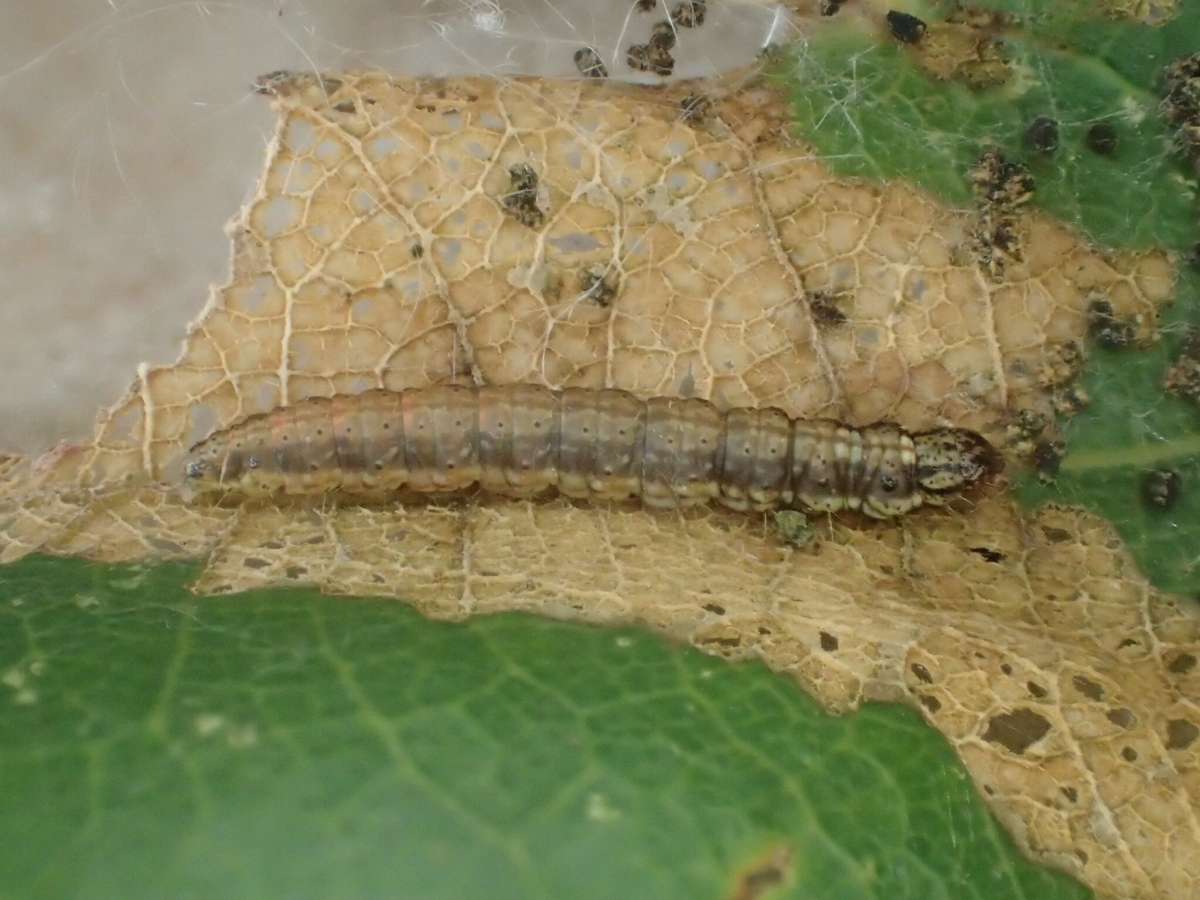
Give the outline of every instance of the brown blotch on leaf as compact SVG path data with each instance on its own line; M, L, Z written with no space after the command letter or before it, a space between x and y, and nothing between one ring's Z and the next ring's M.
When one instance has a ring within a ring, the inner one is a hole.
M1169 673L1181 675L1189 673L1196 667L1197 661L1196 657L1192 653L1182 652L1173 658L1167 667Z
M1129 708L1122 707L1109 710L1106 716L1109 721L1121 728L1128 728L1136 723L1136 717Z
M984 740L1001 745L1013 753L1019 755L1047 734L1051 727L1050 722L1040 714L1028 708L1019 708L1008 713L999 714L991 718L983 735Z
M1172 719L1167 722L1167 731L1166 750L1183 750L1192 744L1200 734L1200 727L1186 719Z
M1098 701L1102 700L1105 694L1103 687L1085 676L1079 675L1075 675L1072 680L1073 685L1078 692L1087 698L1094 701Z
M728 895L729 900L759 900L791 881L793 866L792 852L788 847L782 846L773 849L748 867L738 875L732 890Z

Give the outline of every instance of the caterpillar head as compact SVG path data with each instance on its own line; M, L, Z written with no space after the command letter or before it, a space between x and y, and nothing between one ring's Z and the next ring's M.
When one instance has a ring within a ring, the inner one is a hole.
M912 435L916 454L916 482L927 503L939 504L946 495L964 491L1003 469L1003 459L988 441L973 431L955 428L941 428Z

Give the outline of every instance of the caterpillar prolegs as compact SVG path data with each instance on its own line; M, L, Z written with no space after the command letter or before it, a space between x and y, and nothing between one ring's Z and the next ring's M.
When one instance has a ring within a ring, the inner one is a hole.
M912 435L890 422L855 428L830 420L791 419L777 408L719 410L703 399L656 398L645 401L621 390L567 389L559 392L530 384L481 387L444 386L309 399L242 420L191 447L184 466L191 494L312 494L331 491L374 497L392 492L447 493L472 489L519 498L555 491L572 498L616 500L638 497L649 507L674 507L714 501L737 510L791 508L813 511L858 510L873 518L890 518L968 488L1000 468L1000 457L986 440L972 431L947 427Z

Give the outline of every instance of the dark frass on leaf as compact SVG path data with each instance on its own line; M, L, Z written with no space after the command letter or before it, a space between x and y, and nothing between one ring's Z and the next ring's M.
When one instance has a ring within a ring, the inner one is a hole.
M1060 441L1042 440L1035 445L1033 455L1034 463L1037 469L1039 479L1045 482L1053 481L1059 471L1065 450L1064 446Z
M897 40L903 43L910 44L917 43L925 33L927 27L925 23L917 17L907 13L892 10L887 13L887 21L891 35Z
M1039 116L1032 121L1025 131L1024 139L1027 146L1040 153L1049 154L1054 152L1059 146L1059 125L1054 119L1046 116Z
M792 546L804 546L812 542L815 537L815 532L807 516L799 510L786 509L775 512L774 517L776 530L783 541Z
M1167 89L1163 105L1163 111L1169 123L1178 127L1178 140L1184 151L1194 159L1200 159L1200 53L1195 53L1190 56L1179 59L1164 67L1163 76Z
M537 191L539 180L536 172L528 163L520 163L509 168L510 181L509 192L503 197L503 206L522 224L531 228L538 228L544 223L544 214L537 204Z
M574 64L582 76L593 78L608 78L608 71L597 51L591 47L584 47L577 50L574 55Z
M709 100L704 94L690 94L681 100L681 118L686 122L696 124L703 121L709 114L712 105Z
M1130 345L1134 338L1134 328L1132 324L1116 317L1110 301L1098 296L1090 301L1087 314L1089 335L1102 346L1108 349L1121 349Z
M1190 328L1177 357L1167 372L1164 381L1165 388L1171 393L1200 407L1200 329Z
M837 295L829 291L818 290L811 293L809 297L809 306L814 320L818 326L827 327L834 327L843 324L847 321L847 316L839 307Z
M618 289L615 283L607 278L603 270L595 269L584 272L581 280L581 285L584 298L590 300L603 308L608 308L617 294Z
M1100 122L1091 126L1086 133L1085 142L1089 149L1102 156L1108 156L1114 153L1118 144L1118 136L1115 127L1107 122Z
M707 0L683 0L672 9L672 19L677 26L689 28L702 26L705 20L707 9Z
M627 49L627 62L634 70L651 72L664 77L670 75L673 71L675 60L671 52L676 43L676 34L671 22L661 21L654 26L649 41L644 44L631 44Z
M1164 510L1169 509L1174 505L1180 494L1182 486L1182 479L1177 471L1169 469L1155 469L1144 474L1142 482L1142 495L1144 500L1149 506Z

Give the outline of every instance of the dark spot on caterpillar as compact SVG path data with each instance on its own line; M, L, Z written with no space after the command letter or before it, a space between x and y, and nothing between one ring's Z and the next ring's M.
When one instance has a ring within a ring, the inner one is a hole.
M987 728L982 736L984 740L999 744L1018 756L1047 734L1052 726L1048 720L1033 710L1022 707L1009 712L996 715L990 719Z
M537 193L539 181L536 171L525 162L510 167L509 172L510 180L509 191L503 198L503 204L507 211L522 224L530 228L539 228L544 222L544 214L537 204Z
M573 57L576 68L584 77L602 79L608 77L608 71L596 50L590 46L577 49Z
M926 31L927 27L923 21L914 15L898 11L892 10L887 13L886 20L892 37L903 43L914 44L918 42Z
M1057 121L1047 116L1039 116L1032 121L1025 131L1024 138L1026 145L1040 153L1047 154L1054 152L1059 147L1059 127Z
M1099 155L1108 156L1115 152L1118 142L1118 136L1115 128L1109 122L1098 122L1089 128L1085 136L1085 142L1088 148Z
M1142 478L1142 497L1147 504L1158 509L1170 509L1177 501L1181 491L1182 481L1178 472L1170 469L1157 469L1147 472Z
M819 634L819 640L821 649L827 652L833 652L837 650L839 646L839 641L834 635L821 631Z
M976 553L989 563L997 563L1002 561L1006 558L1004 554L988 547L981 546L979 547L973 547L969 548L971 552Z

